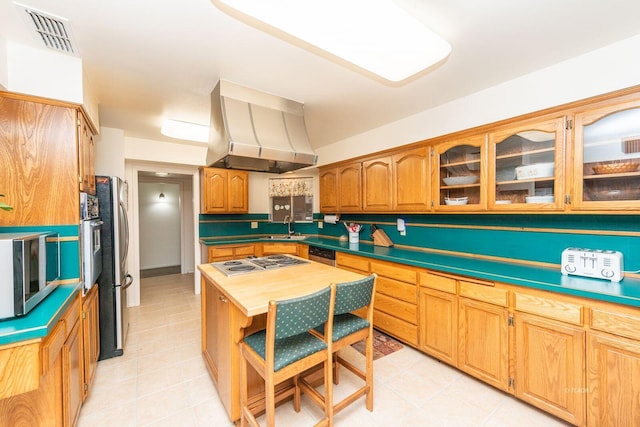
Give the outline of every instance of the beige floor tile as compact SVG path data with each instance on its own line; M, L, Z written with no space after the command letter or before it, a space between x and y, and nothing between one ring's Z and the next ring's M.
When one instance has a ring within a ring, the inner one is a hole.
M192 407L194 414L195 422L194 427L231 427L235 425L228 418L227 414L218 397L216 397L195 405Z
M138 425L143 426L151 423L156 422L182 411L190 407L189 402L188 392L184 383L179 384L139 398L137 401Z

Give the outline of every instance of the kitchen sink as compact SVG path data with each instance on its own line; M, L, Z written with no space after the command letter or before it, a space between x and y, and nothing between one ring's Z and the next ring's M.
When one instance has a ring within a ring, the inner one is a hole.
M299 235L286 235L282 234L284 235L271 235L266 237L265 239L272 240L302 240L306 239L307 236Z

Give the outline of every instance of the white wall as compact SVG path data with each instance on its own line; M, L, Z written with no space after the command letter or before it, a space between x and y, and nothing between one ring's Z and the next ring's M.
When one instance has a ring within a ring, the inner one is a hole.
M181 265L181 236L180 185L173 183L147 182L139 182L138 193L140 253L140 270ZM160 194L164 194L164 198L159 198Z
M543 109L640 84L640 35L633 37L523 76L403 119L318 149L319 165L326 164L462 130Z
M7 90L8 86L8 62L7 43L4 38L0 37L0 90Z
M124 131L125 130L105 127L100 128L100 134L96 136L96 150L95 154L96 159L95 164L96 175L117 176L123 179L125 178L125 163L124 148L125 144Z
M129 160L136 160L154 162L159 162L194 165L204 165L206 156L207 145L192 145L184 143L173 143L137 138L125 137L125 158Z

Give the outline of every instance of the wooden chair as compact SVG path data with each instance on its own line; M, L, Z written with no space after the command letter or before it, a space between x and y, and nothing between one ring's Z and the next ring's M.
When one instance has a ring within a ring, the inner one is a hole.
M332 371L330 362L331 342L309 332L309 330L321 326L332 332L333 312L336 285L332 285L311 295L280 301L269 301L266 329L245 337L241 344L242 359L241 364L241 426L246 426L247 422L253 426L260 426L248 405L248 390L247 371L249 363L265 381L265 409L267 426L272 427L275 423L275 387L287 379L293 378L294 386L278 398L293 397L295 411L300 411L300 391L298 377L300 373L319 364L324 364L324 383L330 397L332 389ZM332 421L331 407L327 405L325 409L325 418L315 425L329 425Z
M364 381L364 385L339 402L333 403L333 390L325 390L324 396L319 396L318 390L304 378L300 378L300 388L317 404L332 408L329 420L329 425L333 425L333 415L337 413L361 397L366 395L366 407L369 411L373 411L373 313L376 273L357 281L337 284L332 331L321 326L315 329L319 336L332 336L332 347L330 357L332 361L334 383L339 384L339 367L342 365ZM365 340L365 372L340 357L339 350L363 339Z

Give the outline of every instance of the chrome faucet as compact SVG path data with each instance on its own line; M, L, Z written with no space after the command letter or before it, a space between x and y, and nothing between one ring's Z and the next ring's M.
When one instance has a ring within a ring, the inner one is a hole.
M288 235L292 235L295 233L291 225L293 221L290 215L287 215L284 217L283 224L287 224L288 227L287 232L288 230Z

